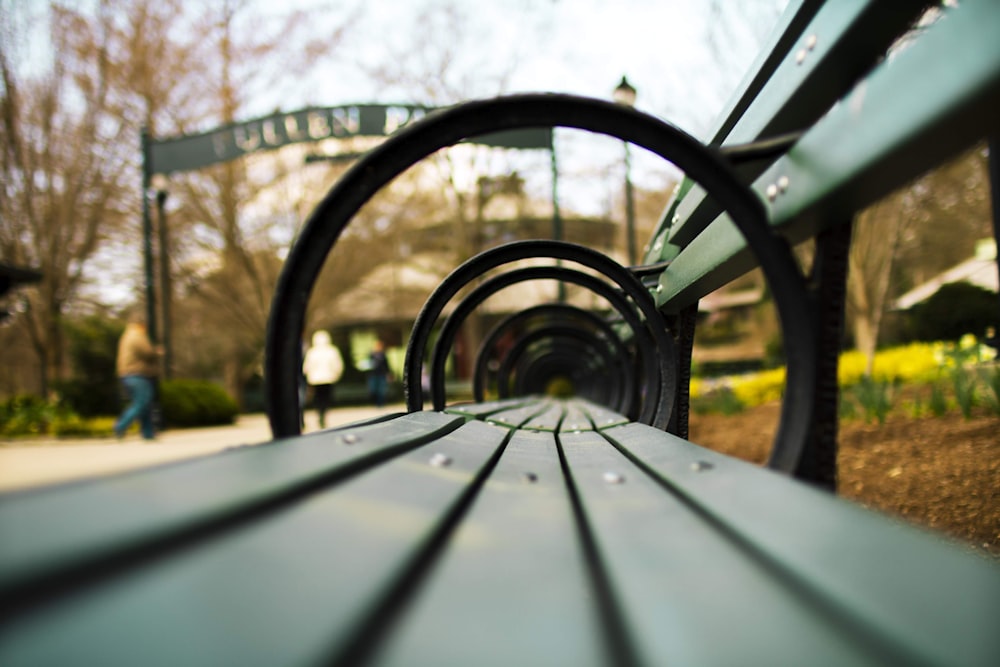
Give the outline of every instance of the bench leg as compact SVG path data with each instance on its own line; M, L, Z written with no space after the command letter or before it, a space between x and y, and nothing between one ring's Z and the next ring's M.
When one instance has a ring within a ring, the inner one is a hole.
M690 388L692 355L698 306L696 302L672 318L669 324L676 344L677 356L677 385L675 406L667 431L687 440L689 433Z
M1000 248L1000 134L990 137L989 144L989 171L994 237L998 248ZM992 340L988 342L995 347L1000 343L1000 332L993 331ZM1000 254L998 254L997 269L1000 273Z
M848 256L851 239L852 223L846 222L830 228L817 237L815 254L809 278L809 286L813 301L813 316L816 320L818 336L818 359L815 397L817 402L808 445L794 474L797 478L833 492L837 485L837 452L839 391L837 377L839 355L843 338Z

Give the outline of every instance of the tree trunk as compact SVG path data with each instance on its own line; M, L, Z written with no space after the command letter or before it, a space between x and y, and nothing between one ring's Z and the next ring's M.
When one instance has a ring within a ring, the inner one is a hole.
M224 385L226 390L236 402L241 412L244 407L243 394L242 390L243 384L242 364L238 352L231 352L224 365Z
M870 317L859 315L856 316L854 323L854 335L856 348L865 355L866 362L865 367L865 376L869 377L873 374L874 358L877 346L879 331L879 327Z

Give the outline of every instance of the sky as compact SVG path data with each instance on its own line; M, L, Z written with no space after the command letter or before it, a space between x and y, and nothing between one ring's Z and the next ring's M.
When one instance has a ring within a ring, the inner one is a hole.
M562 92L608 99L623 75L637 90L636 107L664 119L703 139L715 117L753 63L788 0L496 0L282 0L250 0L262 16L274 16L273 26L290 9L309 11L314 31L332 33L351 16L355 17L332 61L322 63L308 76L287 77L278 88L257 93L245 111L247 120L280 109L291 111L311 105L328 106L365 102L435 104L516 92ZM447 53L446 99L436 101L417 88L438 76ZM48 60L45 39L31 39L28 45L40 65ZM410 82L390 86L374 70L387 71ZM68 0L71 5L91 6L98 0ZM640 182L644 167L641 153L635 161Z
M756 58L788 0L504 0L496 3L477 0L291 0L292 5L329 18L359 10L360 16L348 32L333 64L318 68L309 80L297 81L275 99L260 99L256 111L260 116L274 110L364 102L433 104L442 100L428 99L420 84L439 74L438 63L448 56L445 103L517 92L562 92L607 99L624 75L637 90L636 107L670 122L703 140L713 121ZM567 173L579 164L580 151L593 154L604 179L623 161L620 145L596 144L574 149L573 139L582 133L556 132L561 164ZM566 202L583 214L602 214L607 211L614 191L585 182L574 183L570 177L565 179ZM638 185L658 189L671 169L660 159L635 150L632 159L632 178ZM386 86L385 77L372 75L375 69L391 72L409 83Z
M468 97L485 97L504 92L565 92L607 99L624 74L638 91L636 106L668 120L696 135L704 131L752 63L787 0L574 0L438 1L367 0L361 4L363 16L346 38L347 62L308 86L302 101L330 104L364 101L404 102L425 100L385 99L406 93L382 88L366 71L372 64L394 59L397 70L419 71L429 52L446 44L453 54L452 74ZM436 21L429 27L417 18L431 9L451 6L455 22ZM295 0L300 6L311 7L322 0ZM349 8L353 3L344 0L337 5Z
M711 123L752 64L788 0L497 0L254 0L264 16L299 8L314 12L316 30L332 30L343 16L358 16L333 59L306 78L289 77L280 90L266 91L245 110L248 119L280 109L291 111L312 105L327 106L365 102L430 104L519 92L562 92L607 99L624 74L637 90L636 106L703 139ZM573 180L573 147L558 134L563 205L583 214L606 214L621 191L622 152L618 144L593 149L603 172ZM632 178L639 186L662 187L662 160L634 152ZM420 88L441 70L438 63L447 55L447 100L433 100ZM410 82L390 86L373 71L386 70ZM46 60L46 50L36 47L40 67ZM84 7L95 0L75 0Z

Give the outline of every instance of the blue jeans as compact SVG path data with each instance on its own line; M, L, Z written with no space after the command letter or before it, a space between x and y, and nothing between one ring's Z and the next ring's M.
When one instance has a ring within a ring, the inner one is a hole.
M152 404L154 393L154 386L152 378L136 375L131 375L121 378L121 382L131 402L122 413L114 427L116 434L123 435L133 421L139 419L142 437L146 439L153 439L155 434L153 421Z
M383 407L386 401L387 393L387 378L382 375L370 375L368 378L368 390L371 398L377 407Z

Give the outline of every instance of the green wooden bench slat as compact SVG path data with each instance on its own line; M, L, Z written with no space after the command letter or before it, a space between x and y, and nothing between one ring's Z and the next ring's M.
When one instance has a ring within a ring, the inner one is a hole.
M552 433L515 431L502 456L430 574L375 661L383 665L577 665L609 664L600 623L554 438Z
M771 224L794 243L813 236L827 226L848 221L854 212L1000 127L1000 40L995 39L1000 26L1000 4L987 0L966 0L929 28L920 37L877 68L866 81L811 128L786 155L755 181L754 188L764 200L767 187L787 177L789 186L770 206ZM682 308L756 265L742 237L727 216L722 215L679 253L660 278L657 303L672 310Z
M541 412L525 422L521 427L524 429L553 432L557 430L565 414L565 407L560 401L546 401L547 407Z
M580 398L576 398L571 400L570 404L583 410L596 429L608 428L613 426L625 424L630 422L629 418L599 404Z
M472 421L456 431L277 512L200 543L161 562L123 572L96 590L79 592L70 602L18 616L0 633L0 665L275 665L322 664L367 630L374 609L413 573L411 568L464 503L472 481L485 472L509 431ZM451 457L449 465L434 466L430 461L436 455Z
M524 405L537 399L530 397L517 397L491 401L486 401L479 403L466 403L451 405L446 407L445 412L452 414L462 415L469 418L477 419L481 419L493 413L516 408Z
M535 399L520 407L489 414L484 420L488 423L503 426L509 428L515 428L520 427L536 416L547 410L551 407L551 402L547 399Z
M942 539L774 473L722 455L640 424L632 424L602 432L637 460L697 512L705 523L717 525L750 553L762 555L778 575L775 584L782 582L806 591L838 616L856 619L855 625L895 646L901 657L908 654L929 664L1000 665L1000 633L996 632L1000 611L1000 570L993 564Z
M585 408L585 404L572 400L566 400L562 402L564 410L564 416L562 421L559 426L559 432L563 433L568 432L576 432L593 430L594 426Z
M745 143L804 129L812 125L839 99L848 92L857 80L884 56L887 46L919 18L927 2L885 2L881 0L845 2L828 2L822 7L802 33L793 51L789 52L767 81L752 104L748 105L725 137L715 136L709 143ZM720 208L695 184L671 214L676 216L680 223L670 227L669 243L684 247L719 214ZM739 170L749 183L768 167L766 160L740 165ZM805 43L811 35L816 37L815 47L808 49ZM800 49L806 49L806 57L800 62L796 55Z
M817 13L823 7L825 0L795 0L789 2L762 46L754 62L723 108L712 127L707 134L707 143L716 145L724 142L730 135L750 108L760 103L758 98L762 91L797 43Z
M355 426L256 446L231 449L212 456L111 476L100 480L8 495L0 504L0 599L7 598L39 577L50 576L57 571L82 566L105 553L127 551L262 506L371 465L457 428L463 422L460 418L427 411L369 425Z
M481 409L464 405L449 407L446 411L487 420L492 423L536 430L569 432L599 429L629 423L629 418L601 405L582 398L564 399L554 399L541 396L534 396L483 403Z
M758 561L754 553L734 542L681 499L668 492L597 433L563 436L562 441L568 467L590 527L640 662L652 665L825 665L888 664L834 624ZM669 450L669 443L660 442L661 449Z

